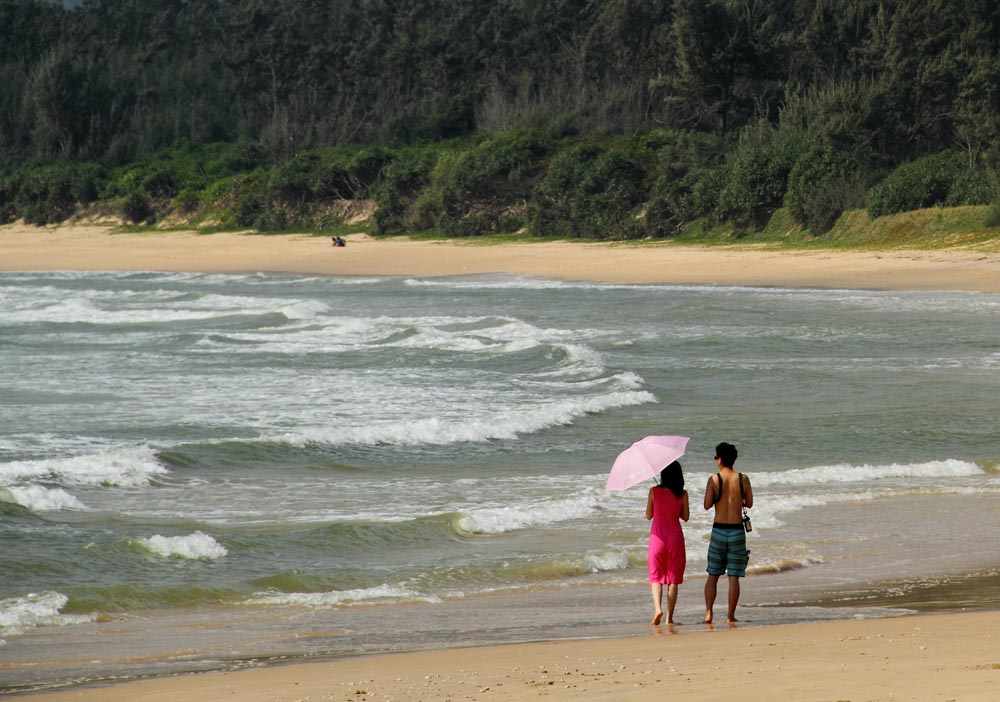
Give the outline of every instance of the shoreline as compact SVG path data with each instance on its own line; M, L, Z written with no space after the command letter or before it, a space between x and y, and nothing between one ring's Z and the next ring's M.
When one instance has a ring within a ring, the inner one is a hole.
M1000 677L1000 653L992 632L1000 622L1000 612L916 615L891 618L761 626L752 628L695 625L651 627L651 634L621 638L579 639L379 654L323 661L300 662L223 672L192 673L56 691L17 694L24 702L155 702L182 699L188 702L211 702L232 698L245 702L286 702L312 700L531 700L552 696L576 699L624 699L654 702L667 692L707 700L740 700L768 702L776 697L797 700L959 700L969 702L992 700Z
M479 245L469 242L422 241L394 238L382 241L360 233L348 236L348 247L332 247L328 237L292 234L275 235L183 232L113 233L107 226L77 225L46 228L17 224L0 226L0 271L152 271L222 273L271 273L338 276L442 276L508 274L574 281L621 283L698 284L806 288L892 290L939 290L1000 294L1000 254L960 249L875 251L801 250L792 251L754 247L695 247L659 243L645 244L550 242Z

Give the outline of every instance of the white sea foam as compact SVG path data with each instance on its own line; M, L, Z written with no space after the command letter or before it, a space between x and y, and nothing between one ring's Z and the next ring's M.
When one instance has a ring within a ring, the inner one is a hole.
M74 496L59 488L48 488L38 485L29 485L25 486L18 486L0 487L0 500L20 505L32 511L86 510L86 506Z
M369 424L363 427L345 428L319 428L270 438L296 445L314 443L375 445L380 444L413 445L440 445L452 443L512 439L550 427L570 425L576 418L589 414L597 414L612 408L638 405L657 401L653 394L645 391L625 391L590 397L570 399L510 410L501 415L472 420L456 421L434 417L403 423L397 421Z
M208 294L188 300L188 293L168 290L88 290L68 299L57 287L45 286L33 289L33 296L25 301L24 290L19 290L18 299L23 303L11 309L11 304L3 316L4 322L12 324L39 323L81 323L119 325L206 320L221 316L276 313L280 313L293 320L311 320L330 313L329 305L317 300L298 300L218 294Z
M38 593L32 593L19 597L0 599L0 634L7 635L17 634L29 628L44 626L57 626L81 623L91 621L93 617L86 615L61 614L60 610L68 603L68 596L52 590Z
M111 449L93 454L63 458L8 462L0 465L0 484L9 486L23 481L43 481L74 485L95 485L136 486L147 485L153 478L170 472L157 460L155 450L148 446Z
M228 550L212 537L199 530L189 535L183 536L166 537L159 535L133 540L136 545L158 556L166 558L175 557L193 560L214 560L224 557L228 554Z
M902 478L932 478L965 477L984 474L982 468L972 462L952 459L910 464L858 465L842 464L821 466L770 473L753 473L754 486L799 485L865 482Z
M371 588L317 593L294 593L268 592L258 593L244 602L248 605L300 606L320 608L350 605L369 604L403 601L414 601L434 603L440 602L440 598L433 596L425 596L401 586L385 584Z
M774 574L796 570L817 564L821 564L825 561L817 556L812 555L803 557L791 557L775 559L767 559L759 561L752 559L747 571L753 574Z
M218 316L218 311L183 309L164 310L152 308L148 306L134 310L105 310L93 301L85 298L74 298L53 302L43 307L24 309L5 315L5 322L13 324L40 323L79 323L112 325L133 324L143 324L206 319Z
M589 554L584 557L585 568L592 573L611 571L624 570L630 566L630 561L629 554L624 551L612 551L595 554Z
M532 527L541 526L586 517L592 514L599 504L599 495L592 494L573 498L543 501L506 507L486 508L468 512L457 519L456 526L461 530L468 533L502 533Z

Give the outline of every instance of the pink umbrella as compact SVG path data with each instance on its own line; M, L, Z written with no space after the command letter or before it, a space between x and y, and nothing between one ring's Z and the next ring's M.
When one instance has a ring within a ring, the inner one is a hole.
M679 436L662 436L652 435L639 440L620 453L615 461L606 483L606 490L624 490L644 480L654 477L665 467L684 454L689 437Z

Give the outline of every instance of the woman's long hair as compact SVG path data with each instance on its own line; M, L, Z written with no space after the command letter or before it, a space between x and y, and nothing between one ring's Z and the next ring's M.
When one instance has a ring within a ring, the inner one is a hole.
M681 464L677 461L673 461L660 472L659 481L659 486L670 491L679 499L682 497L684 488L684 479Z

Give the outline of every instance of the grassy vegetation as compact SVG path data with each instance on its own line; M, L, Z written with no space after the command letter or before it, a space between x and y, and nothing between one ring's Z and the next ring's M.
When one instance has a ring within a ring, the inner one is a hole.
M130 231L193 229L203 232L250 230L268 234L299 233L332 236L361 232L377 236L446 237L483 243L568 240L705 245L747 245L795 248L936 248L954 246L995 247L1000 231L1000 199L988 204L997 189L991 172L969 167L952 151L901 166L867 188L850 174L849 165L803 132L759 129L748 135L725 160L713 157L714 139L688 132L665 130L615 137L564 137L541 131L516 130L491 136L396 147L340 147L304 152L290 159L272 163L250 144L222 144L171 149L129 166L111 170L89 163L11 168L0 174L0 213L6 222L19 218L41 226L85 215L117 220Z
M909 249L924 250L966 248L984 252L1000 252L1000 226L984 227L983 220L990 209L987 205L932 208L874 218L864 210L849 210L842 215L828 234L817 237L795 221L787 209L779 209L760 231L749 232L728 223L711 226L704 221L694 222L677 236L669 239L644 238L615 242L617 246L692 246L769 248L787 250L890 250ZM525 232L456 239L436 230L386 236L431 241L447 240L452 243L475 246L565 241L563 237L538 237ZM573 242L608 243L604 238L574 237ZM360 232L358 227L347 227L348 232Z

